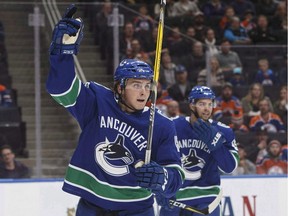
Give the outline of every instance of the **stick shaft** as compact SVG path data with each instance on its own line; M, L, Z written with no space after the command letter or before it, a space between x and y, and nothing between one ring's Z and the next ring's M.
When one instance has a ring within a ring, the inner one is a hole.
M155 111L156 107L157 93L157 84L159 77L160 69L161 53L163 37L164 21L164 14L165 0L161 0L160 11L160 15L159 19L158 30L156 48L155 58L154 67L154 76L152 84L151 97L151 103L149 120L149 124L148 137L147 146L145 154L145 164L146 164L150 163L151 157L152 141L154 126Z
M222 198L222 194L223 192L221 188L219 192L219 193L215 199L214 198L213 202L208 205L209 206L203 209L199 209L185 204L174 200L169 200L169 203L174 206L193 212L198 213L203 215L207 215L212 213L217 207L220 203Z

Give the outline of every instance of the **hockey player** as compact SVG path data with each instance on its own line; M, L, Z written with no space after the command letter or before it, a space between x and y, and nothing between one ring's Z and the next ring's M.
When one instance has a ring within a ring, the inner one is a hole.
M219 122L210 119L215 104L214 100L215 96L214 92L208 87L204 86L195 86L191 91L188 98L191 112L191 116L177 118L174 120L178 138L178 142L182 156L182 163L185 174L185 180L183 186L176 195L177 201L182 202L188 205L199 209L203 209L209 205L216 197L220 190L220 172L232 173L238 164L239 156L233 131L227 126ZM201 215L200 214L185 210L169 207L167 200L160 196L157 196L157 200L160 205L164 205L161 209L161 215L166 216L172 215L191 216ZM220 209L219 205L209 216L220 216Z
M113 91L95 82L88 82L84 85L78 78L74 70L73 54L77 54L80 42L83 36L83 23L80 19L71 18L76 11L76 7L71 5L67 10L64 16L54 28L52 42L50 46L50 70L46 85L47 90L52 97L69 111L78 122L82 130L77 147L68 166L63 187L64 191L80 197L76 213L77 216L115 215L148 216L154 215L153 206L153 197L152 193L170 197L174 195L182 184L184 177L181 166L180 153L176 145L176 131L173 122L157 112L155 116L155 127L157 131L153 136L151 163L145 165L140 168L133 168L138 159L144 160L147 140L149 121L149 108L145 107L150 94L153 72L149 65L144 62L131 59L123 60L116 69L114 77L115 83Z

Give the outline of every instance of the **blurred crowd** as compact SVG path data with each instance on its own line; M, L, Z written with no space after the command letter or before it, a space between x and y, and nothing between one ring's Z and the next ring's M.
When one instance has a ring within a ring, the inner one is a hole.
M239 168L234 174L277 173L287 173L287 120L288 101L287 84L287 2L270 0L235 0L231 1L219 0L200 1L194 0L167 0L165 8L165 22L164 35L162 47L160 73L156 105L167 117L173 117L190 114L187 99L188 94L194 85L208 85L217 93L216 103L213 118L230 126L235 132L238 141L241 160ZM128 1L102 1L103 4L90 5L84 8L84 14L90 21L88 25L89 30L93 32L95 45L99 45L101 53L101 59L107 61L107 74L113 74L113 32L112 27L108 25L115 3L119 9L119 13L124 15L124 25L120 28L119 43L120 60L128 58L138 59L146 62L153 67L157 40L158 23L160 8L160 1ZM281 162L280 169L268 168L265 172L262 166L267 158L275 160L286 160L286 169ZM264 133L267 139L259 141L259 136ZM278 151L274 150L274 143L280 143ZM247 166L252 166L251 170Z
M196 85L206 85L212 88L217 96L213 118L230 126L235 132L238 143L240 159L240 165L234 174L280 174L287 173L287 117L288 103L287 80L287 1L271 0L166 0L164 37L162 47L160 73L156 105L167 117L173 117L190 114L187 97L192 87ZM158 23L160 8L160 0L146 1L142 0L98 1L84 1L98 4L82 5L85 18L90 21L84 25L94 34L94 44L100 47L101 59L107 61L107 73L112 75L114 68L112 63L114 58L113 35L113 29L109 24L114 6L119 8L119 13L124 15L124 25L120 27L119 44L120 61L126 58L132 58L146 61L153 69L157 39ZM0 107L6 107L17 106L17 102L11 86L5 42L4 27L0 21Z

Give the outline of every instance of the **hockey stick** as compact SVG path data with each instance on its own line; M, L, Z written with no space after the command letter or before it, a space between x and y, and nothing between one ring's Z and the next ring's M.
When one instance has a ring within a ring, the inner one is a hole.
M221 188L218 194L214 200L205 208L203 209L199 209L185 204L177 201L175 200L169 200L170 205L183 209L193 212L205 215L207 215L213 212L217 207L221 201L223 192ZM141 160L137 162L134 167L137 168L142 167L144 164L145 163Z
M206 215L211 214L217 207L221 201L222 197L222 189L220 189L219 193L215 199L214 199L212 203L210 203L207 207L203 209L199 209L194 207L192 207L183 203L173 200L169 200L169 203L173 206L174 206L190 211L201 214Z
M164 8L166 4L166 0L161 0L160 7L160 12L157 37L156 49L154 67L154 76L151 88L151 105L150 109L149 122L148 137L147 146L145 154L145 164L146 164L150 163L151 157L152 140L153 134L154 125L155 111L157 96L157 85L159 77L160 65L161 55L162 43L163 39L164 19Z

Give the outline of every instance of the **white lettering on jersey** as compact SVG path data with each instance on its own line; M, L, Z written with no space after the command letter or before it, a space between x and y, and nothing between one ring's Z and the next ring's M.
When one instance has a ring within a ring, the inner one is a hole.
M140 151L146 148L147 146L147 141L144 136L139 133L135 128L131 127L131 125L127 125L127 123L123 122L122 122L118 119L108 116L107 116L105 120L105 116L101 116L100 123L100 128L107 128L114 129L118 131L126 137L130 139L136 145L139 150Z
M221 137L221 135L218 131L213 139L212 143L211 144L211 145L216 146L217 143Z
M200 140L192 139L183 139L178 141L178 146L179 144L180 148L195 148L204 150L206 152L210 153L210 152L206 144Z

